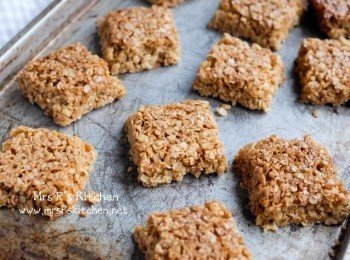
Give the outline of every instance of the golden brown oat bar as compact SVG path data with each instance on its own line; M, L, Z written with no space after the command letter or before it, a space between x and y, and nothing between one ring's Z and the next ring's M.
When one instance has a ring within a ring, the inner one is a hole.
M273 53L269 49L263 48L256 44L249 46L249 44L235 37L225 34L223 38L216 44L208 55L206 60L201 66L198 72L196 80L194 84L194 89L199 91L200 95L217 97L226 102L238 103L241 105L251 109L255 109L267 111L270 107L274 96L278 89L279 85L283 83L284 79L284 67L282 61L278 55Z
M350 1L346 0L311 0L311 3L314 9L318 19L320 28L328 37L333 38L339 38L343 37L350 38Z
M223 144L219 140L217 125L213 116L208 102L202 101L189 100L185 102L163 106L149 106L141 109L136 113L129 117L126 124L127 135L131 148L130 152L132 156L133 162L137 165L139 174L138 179L143 185L149 187L164 183L169 183L174 180L181 181L186 173L190 173L197 177L203 173L207 175L214 173L222 174L227 168L227 161L224 154Z
M202 206L194 206L161 213L157 212L150 215L146 225L135 227L134 236L141 250L145 253L146 259L251 259L251 255L237 229L232 215L222 203L215 202L208 202Z
M180 46L179 39L171 11L165 8L156 6L150 8L140 7L117 10L109 13L100 24L99 32L103 56L110 66L112 75L130 72L132 73L144 70L148 70L162 66L167 66L178 63L180 56Z
M282 43L288 36L290 30L299 23L300 18L304 8L303 5L303 0L267 0L263 1L249 0L221 0L219 8L210 23L210 27L221 32L226 32L235 35L235 36L249 39L261 45L261 46L270 48L274 50L279 49Z
M342 182L337 178L336 171L333 161L327 150L321 145L317 144L310 136L305 136L303 140L284 140L276 136L272 136L256 143L249 144L239 151L234 163L235 168L242 177L242 186L248 191L251 210L256 217L256 224L267 230L276 230L278 226L285 226L292 223L296 224L309 225L316 223L322 223L329 225L341 223L349 215L349 193L345 188Z
M115 77L110 76L107 63L96 55L92 55L81 43L76 43L56 51L43 58L35 60L29 63L19 75L19 79L20 87L31 103L36 103L43 109L46 115L52 116L56 124L66 126L79 119L85 114L92 110L106 105L124 96L125 89L122 83Z
M66 213L68 209L72 209L77 201L77 193L84 189L97 155L92 146L77 137L68 137L67 135L41 128L37 129L33 129L25 126L21 126L12 130L10 134L10 138L2 144L2 148L0 152L0 207L17 208L30 211L31 209L41 210L40 214L48 216L52 219Z
M336 106L341 105L350 100L350 41L345 39L337 40L323 40L310 38L303 41L302 45L299 52L299 56L297 62L297 72L299 75L302 87L301 96L301 101L317 105L331 104Z
M147 0L148 2L152 4L165 6L168 7L173 7L179 4L184 2L184 0Z

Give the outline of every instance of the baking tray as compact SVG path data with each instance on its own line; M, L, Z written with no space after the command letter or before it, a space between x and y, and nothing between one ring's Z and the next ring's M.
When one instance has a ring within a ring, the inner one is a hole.
M214 199L222 201L234 214L238 227L255 259L328 259L332 255L339 259L344 258L349 238L349 233L345 223L341 226L331 226L317 225L310 227L289 226L274 232L262 232L260 228L254 225L254 220L249 212L247 196L239 187L239 179L230 168L229 172L219 177L215 176L203 177L196 179L190 176L185 177L183 182L166 185L155 188L145 188L137 183L136 172L127 173L128 166L132 166L129 157L123 127L127 117L142 105L171 103L189 99L198 99L202 98L191 89L197 70L211 48L220 38L220 34L208 29L207 25L219 4L219 0L189 0L173 10L182 45L182 60L178 65L134 74L128 74L120 76L127 88L127 95L121 100L83 116L82 119L67 127L57 127L50 118L46 117L38 106L29 104L20 91L15 79L19 70L31 59L73 42L80 41L94 53L100 54L100 49L96 26L96 22L110 10L124 7L146 5L143 1L132 0L88 1L78 0L74 1L65 0L54 2L36 19L0 51L0 85L2 89L0 93L0 141L5 140L11 128L21 125L36 127L44 127L72 135L76 135L93 144L99 155L94 171L85 190L93 190L108 195L118 195L119 201L103 201L97 206L108 209L126 207L128 214L92 214L85 219L73 214L51 221L38 217L31 217L4 209L0 211L0 221L21 226L25 229L44 230L49 231L54 229L64 234L73 228L76 234L83 236L91 236L101 243L102 251L113 249L115 253L107 252L105 258L117 258L118 253L122 259L140 258L140 254L132 239L132 232L135 226L145 222L146 218L151 212L166 210L203 203ZM298 101L299 89L294 72L294 62L302 39L310 36L321 37L310 13L306 13L300 27L295 28L279 52L286 66L286 81L278 92L270 112L264 113L248 110L238 106L229 111L227 117L217 117L221 140L225 143L226 156L231 164L237 150L246 144L274 134L287 138L299 138L309 133L319 142L325 145L334 157L340 177L348 188L350 184L350 108L345 106L334 109L329 106L315 107L302 104ZM219 101L208 98L213 109L220 105ZM311 112L317 108L318 117L314 118Z

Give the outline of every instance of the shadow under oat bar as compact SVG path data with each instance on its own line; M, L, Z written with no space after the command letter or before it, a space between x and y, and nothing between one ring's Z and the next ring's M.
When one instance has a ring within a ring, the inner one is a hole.
M311 3L318 19L320 29L330 38L339 38L343 37L348 38L350 37L350 2L342 0L311 0Z
M275 50L279 49L282 43L288 36L290 30L299 23L300 18L304 8L303 4L303 0L267 0L263 1L249 0L221 0L219 8L211 21L209 26L213 29L223 32L229 33L238 37L249 39L262 46Z
M200 206L194 206L161 213L157 212L150 215L146 225L135 227L134 236L141 250L145 253L146 259L251 259L251 255L238 231L232 215L223 204L213 201Z
M306 103L317 105L331 104L335 106L341 105L350 100L350 41L345 39L335 40L322 40L314 38L310 38L304 40L300 49L296 69L299 76L302 88L301 93L301 100Z
M150 3L156 5L161 5L167 7L173 7L184 2L184 0L146 0Z
M327 225L339 224L349 215L349 193L337 176L333 160L326 149L321 145L317 143L309 136L305 136L303 140L284 140L274 135L258 142L247 145L239 151L234 163L234 167L242 177L242 186L248 191L251 212L256 216L256 224L267 230L276 230L278 226L285 226L291 224L311 225L317 223L323 223Z
M113 102L114 100L122 98L125 94L125 89L122 83L118 78L110 76L108 66L105 61L96 55L92 55L81 43L75 43L55 51L43 58L37 59L29 63L21 72L19 76L19 81L21 89L30 102L38 104L44 111L46 115L53 117L55 123L62 126L66 126L79 119L85 114L94 109L99 108Z
M42 214L54 219L59 216L67 213L67 210L72 209L77 202L77 193L84 189L88 179L97 155L93 147L76 136L70 137L64 134L42 128L35 129L23 126L21 126L12 130L9 139L3 143L0 152L0 207L17 208L30 211L32 209L41 210L40 215Z
M206 60L201 66L198 72L193 88L199 92L202 96L212 96L220 99L226 102L231 102L235 105L237 103L250 109L254 109L266 111L270 109L274 97L280 85L284 80L284 68L283 63L279 56L267 48L263 48L256 44L251 45L226 33L221 40L216 44L208 55Z
M218 128L210 109L209 103L205 101L188 100L180 103L161 106L149 106L142 108L136 113L129 117L126 124L127 135L131 148L130 153L134 162L138 168L138 179L144 186L149 187L156 186L163 183L169 183L174 180L181 181L186 173L190 173L199 178L202 173L206 175L214 173L222 174L227 168L227 162L224 152L223 145L219 138Z
M171 10L162 7L152 6L151 8L141 7L130 8L112 11L101 22L99 26L99 32L103 56L110 66L111 72L114 75L128 72L133 73L144 70L148 70L162 66L167 66L175 64L180 60L180 44L178 35Z

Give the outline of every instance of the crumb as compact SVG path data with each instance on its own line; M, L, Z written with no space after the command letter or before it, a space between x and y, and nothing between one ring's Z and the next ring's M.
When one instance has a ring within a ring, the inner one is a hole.
M80 217L84 217L84 218L88 216L88 214L86 210L81 210L79 214Z
M317 110L313 110L312 113L311 113L314 118L318 118L318 111Z
M150 3L156 5L160 5L166 7L173 7L184 2L184 0L146 0Z
M0 152L0 180L5 180L0 183L0 207L17 208L22 210L41 209L44 215L54 219L63 214L74 207L77 202L77 198L76 194L84 189L88 179L97 155L93 147L76 136L70 137L64 134L42 128L35 129L23 126L11 130L9 139L2 144L2 148ZM53 197L50 201L47 196L43 199L39 199L34 196L41 193ZM57 196L58 192L66 195L64 196ZM66 211L61 207L67 206Z
M263 1L249 0L221 0L219 8L210 23L210 27L221 32L229 33L238 37L249 39L254 42L262 46L275 50L279 49L281 47L282 43L288 36L289 32L294 26L298 25L304 9L303 0L277 0L267 0Z
M316 142L309 136L305 136L303 140L284 140L274 135L258 142L250 144L241 149L235 159L234 168L242 177L242 186L248 191L251 211L256 217L256 224L267 230L275 230L279 227L291 224L299 224L305 226L320 223L331 225L339 224L347 218L350 209L349 194L341 180L338 179L334 163L326 148Z
M345 39L337 40L322 40L314 38L309 38L304 40L300 49L296 69L299 76L302 87L301 96L301 100L306 103L310 103L314 105L320 105L331 104L334 106L338 106L344 104L350 100L350 90L349 86L350 82L350 41Z
M218 107L216 111L218 115L219 114L221 116L227 116L228 112L227 114L227 109L226 111L223 107L219 107L219 109Z
M222 106L221 107L226 110L229 110L233 107L231 105L227 104L222 104Z
M133 73L156 68L160 66L167 66L175 64L180 60L180 45L179 38L171 10L162 7L152 6L151 8L141 7L128 8L113 11L109 13L99 25L99 33L101 41L102 51L104 59L108 62L112 75L127 73Z
M223 204L214 201L205 203L203 206L194 206L161 213L157 212L150 215L146 225L135 227L134 236L141 250L145 253L146 259L251 259L251 255L238 231L232 215Z
M224 153L223 144L219 139L218 128L208 102L195 100L188 100L180 103L161 106L151 106L145 107L129 117L126 123L127 136L131 147L130 153L135 164L138 168L138 179L143 185L148 187L155 186L162 183L169 183L172 181L181 181L186 173L190 173L198 178L202 173L206 175L214 173L220 174L226 171L227 167L227 161Z
M128 167L127 172L129 172L127 173L132 172L133 168L132 167Z
M193 88L199 92L202 96L212 96L220 99L226 102L230 102L234 105L237 103L250 109L256 109L266 111L270 109L273 98L279 87L284 81L284 66L280 57L272 52L268 49L262 48L256 44L251 45L237 38L225 34L223 38L215 45L207 56L207 60L202 64L198 72Z
M92 191L88 193L86 197L86 202L90 204L91 205L97 204L101 201L100 194L94 191Z
M311 0L311 4L316 14L319 24L320 29L325 33L328 37L338 39L342 37L346 38L350 38L350 5L349 1L339 0Z
M90 111L101 107L111 103L115 100L122 98L125 94L125 89L122 83L118 78L110 76L107 63L96 55L92 55L81 43L76 43L55 51L43 58L36 59L28 64L19 74L19 80L20 88L31 103L36 103L44 110L45 114L52 117L55 123L62 126L66 126L79 119Z

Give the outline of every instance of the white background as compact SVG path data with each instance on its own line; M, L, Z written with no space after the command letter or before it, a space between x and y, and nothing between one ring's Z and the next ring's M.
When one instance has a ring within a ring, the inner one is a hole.
M0 0L0 48L2 47L33 19L46 7L54 0Z

